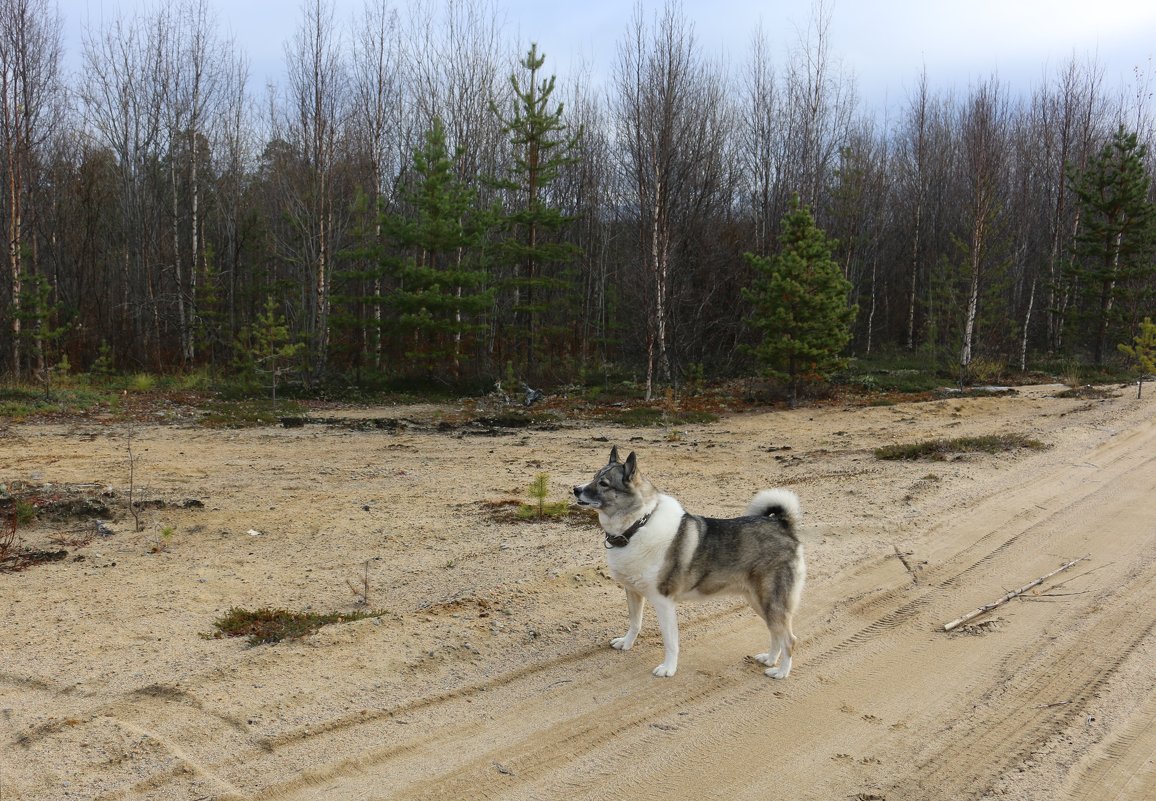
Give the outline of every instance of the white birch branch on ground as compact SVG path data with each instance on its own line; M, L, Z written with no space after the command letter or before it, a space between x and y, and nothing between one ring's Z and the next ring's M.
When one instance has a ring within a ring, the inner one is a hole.
M1009 592L995 601L979 607L956 619L944 624L943 630L948 632L967 622L976 618L1006 603L1016 597L1041 584L1050 577L1062 572L1083 561L1087 560L1090 556L1086 556L1068 562L1055 570L1028 583L1018 589Z

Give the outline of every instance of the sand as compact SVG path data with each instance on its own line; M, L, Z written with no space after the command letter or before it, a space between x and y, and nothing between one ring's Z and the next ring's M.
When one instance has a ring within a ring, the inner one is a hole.
M44 516L18 532L26 549L67 552L59 560L0 575L0 799L266 800L436 798L577 799L1152 799L1156 791L1156 401L1118 387L1105 399L1060 399L1055 386L1036 386L1007 396L735 414L705 425L637 429L575 421L542 430L438 425L459 410L435 406L326 411L329 423L227 430L199 427L196 410L175 407L151 424L88 419L0 426L0 482L50 497L103 503L106 530L92 537L91 521ZM789 486L802 499L809 577L799 618L795 670L785 682L768 679L750 656L765 648L763 625L735 598L681 606L682 656L675 678L653 678L662 645L650 609L635 649L618 653L607 642L626 628L624 593L607 577L600 531L588 515L521 523L504 516L538 473L548 473L551 500L561 500L605 462L611 444L637 452L641 471L692 511L715 516L736 515L760 487ZM350 612L365 602L381 616L323 628L311 637L252 647L240 638L213 639L214 622L231 607ZM871 453L879 445L998 432L1030 434L1047 449L953 456L944 461L880 462ZM943 623L1084 555L1087 560L949 635ZM129 443L134 455L133 498L147 500L139 532L127 510ZM341 424L341 419L411 421L387 428Z

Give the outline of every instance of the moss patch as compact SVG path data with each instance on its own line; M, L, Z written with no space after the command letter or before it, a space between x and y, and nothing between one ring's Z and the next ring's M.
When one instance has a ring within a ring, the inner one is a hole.
M285 639L299 639L316 633L322 626L384 616L384 611L373 611L321 613L296 612L285 609L265 607L253 611L234 607L213 623L216 630L212 638L237 637L246 637L250 645L254 646L267 643L275 643Z

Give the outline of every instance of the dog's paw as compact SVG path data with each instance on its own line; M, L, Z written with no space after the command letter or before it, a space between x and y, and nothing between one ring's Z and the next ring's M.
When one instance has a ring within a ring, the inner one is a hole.
M753 659L757 662L767 667L773 667L778 660L778 653L773 656L769 653L762 653L754 655Z
M610 645L617 650L630 650L634 643L634 638L627 636L614 638L610 641Z
M764 672L766 676L775 679L786 679L790 673L790 668L777 667L773 667L765 670Z
M675 675L677 668L676 666L668 666L665 662L654 669L653 675L657 677L671 677Z

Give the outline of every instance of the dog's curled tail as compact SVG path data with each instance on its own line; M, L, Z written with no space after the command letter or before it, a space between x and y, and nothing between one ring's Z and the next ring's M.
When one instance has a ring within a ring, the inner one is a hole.
M746 512L747 516L776 516L783 520L793 534L800 523L802 515L798 496L792 491L784 489L771 489L759 491L749 505Z

